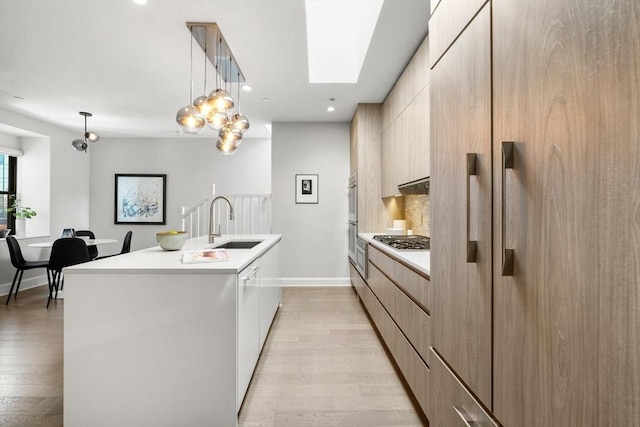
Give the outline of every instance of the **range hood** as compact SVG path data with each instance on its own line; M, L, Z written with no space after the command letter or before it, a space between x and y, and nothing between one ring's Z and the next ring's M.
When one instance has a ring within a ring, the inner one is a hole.
M400 193L404 195L421 194L429 194L429 176L418 180L403 184L398 185L398 189Z

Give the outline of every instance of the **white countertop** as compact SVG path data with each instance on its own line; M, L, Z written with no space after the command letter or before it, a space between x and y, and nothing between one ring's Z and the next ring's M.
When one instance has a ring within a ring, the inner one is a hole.
M382 232L380 233L358 233L358 237L366 241L370 244L393 256L406 264L423 273L430 277L430 250L398 250L390 246L373 239L373 236L387 234Z
M65 268L65 274L107 273L116 274L122 273L145 274L149 273L178 274L192 273L237 274L279 241L282 236L278 234L262 235L225 235L215 238L215 243L209 244L207 235L189 239L182 250L172 251L166 251L157 246L150 248L77 265ZM206 263L182 264L182 256L184 251L212 248L231 240L236 241L253 241L258 240L263 241L252 249L227 249L229 257L228 261Z

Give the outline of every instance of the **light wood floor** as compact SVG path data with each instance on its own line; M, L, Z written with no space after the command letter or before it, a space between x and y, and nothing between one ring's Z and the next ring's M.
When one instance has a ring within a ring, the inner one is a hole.
M300 427L311 426L331 427L336 426L421 426L425 424L351 288L284 288L283 293L283 306L279 311L268 338L239 416L239 425L243 427L266 426ZM62 426L62 374L63 300L57 301L47 310L45 286L20 293L18 299L0 308L0 426L30 427Z

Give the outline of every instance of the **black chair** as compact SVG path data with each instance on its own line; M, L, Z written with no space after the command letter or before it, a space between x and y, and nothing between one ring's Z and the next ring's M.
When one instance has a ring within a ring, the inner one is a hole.
M132 236L132 231L128 231L126 234L124 239L122 248L120 253L103 256L96 258L96 260L101 259L103 259L123 254L131 252L130 251L131 242Z
M77 238L78 237L87 237L90 239L95 239L95 235L92 231L88 230L79 230L75 232ZM88 245L89 254L91 258L92 259L96 259L98 256L98 251L97 246L93 245Z
M47 268L47 277L50 287L50 282L48 266L49 262L47 261L26 261L23 256L17 239L13 236L7 236L6 240L9 250L11 262L16 271L12 283L5 305L9 303L14 287L16 286L14 298L17 298L18 291L19 289L24 271L37 268Z
M49 297L47 303L47 308L49 307L51 299L57 297L62 275L62 271L64 267L75 265L91 261L88 248L84 240L80 238L61 238L56 240L52 246L50 258L48 264L48 269L51 273L51 279L49 289ZM55 288L55 297L53 294Z

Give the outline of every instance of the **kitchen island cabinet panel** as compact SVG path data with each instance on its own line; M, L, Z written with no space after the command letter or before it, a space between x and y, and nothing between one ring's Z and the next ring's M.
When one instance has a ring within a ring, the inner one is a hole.
M161 427L210 425L228 427L237 425L237 414L261 348L260 327L271 323L279 302L274 295L264 299L268 304L260 304L260 258L265 257L265 271L270 270L269 253L281 239L280 235L237 235L233 239L262 241L252 249L227 251L229 259L223 262L182 264L182 251L164 251L156 247L69 267L65 271L64 372L64 425L69 427L154 426ZM211 246L205 237L188 240L185 249L201 250ZM217 244L230 239L224 236Z

